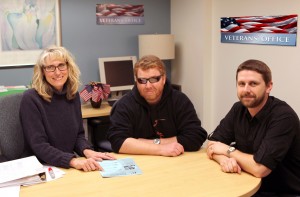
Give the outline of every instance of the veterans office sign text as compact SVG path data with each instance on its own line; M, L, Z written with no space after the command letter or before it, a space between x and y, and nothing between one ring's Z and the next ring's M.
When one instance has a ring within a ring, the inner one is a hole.
M269 16L239 17L225 17L221 18L221 43L237 43L252 44L275 45L292 46L296 46L297 28L297 15L283 15L278 16Z

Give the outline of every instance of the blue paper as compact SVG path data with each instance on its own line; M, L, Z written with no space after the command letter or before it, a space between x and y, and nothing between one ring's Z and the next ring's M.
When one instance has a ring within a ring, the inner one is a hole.
M103 169L103 171L100 171L101 176L104 177L126 176L133 175L137 175L142 174L142 172L135 162L132 158L123 158L125 159L109 160L104 160L98 163L100 164L100 165Z

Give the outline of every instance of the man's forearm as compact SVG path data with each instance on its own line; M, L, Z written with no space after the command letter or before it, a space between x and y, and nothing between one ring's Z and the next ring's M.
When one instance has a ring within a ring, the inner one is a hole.
M227 156L223 155L213 154L213 160L217 161L216 162L220 164L222 159L227 158Z
M160 138L161 144L167 144L175 142L177 142L177 138L175 135L174 137L166 138ZM149 144L153 144L153 139L138 138L138 140Z
M236 160L243 170L255 176L255 177L259 177L261 178L266 176L270 174L271 172L271 170L265 166L261 164L255 162L253 155L244 153L240 151L237 150L231 153L230 152L230 157L234 158Z
M234 150L228 153L229 147L229 146L221 142L213 141L209 141L208 143L207 152L209 156L220 163L222 158L226 157L235 159L235 160L241 168L243 170L257 177L264 177L270 174L271 170L265 166L256 162L254 159L252 154L247 154L242 152L237 149ZM220 157L223 156L225 157Z
M159 145L155 144L154 144L152 139L143 139L127 138L123 143L119 151L119 153L134 154L139 154L156 155L160 155L160 150Z

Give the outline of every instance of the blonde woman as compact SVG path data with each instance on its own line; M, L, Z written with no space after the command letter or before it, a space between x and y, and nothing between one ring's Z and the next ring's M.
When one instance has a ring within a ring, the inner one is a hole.
M32 152L40 160L45 163L55 166L66 168L71 167L85 171L102 170L98 162L104 159L115 159L112 155L104 153L93 151L91 146L84 136L84 130L82 122L81 107L80 98L78 92L80 71L69 51L63 47L51 46L43 51L40 55L34 68L32 83L32 88L24 92L23 98L21 102L20 113L20 117L26 142ZM87 159L77 159L75 153L86 158Z

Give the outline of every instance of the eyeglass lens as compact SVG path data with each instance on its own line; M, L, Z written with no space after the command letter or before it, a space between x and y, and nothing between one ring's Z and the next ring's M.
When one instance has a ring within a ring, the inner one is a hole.
M44 67L47 72L54 72L56 69L57 68L61 71L63 71L67 69L67 64L61 63L63 64L59 64L58 66L51 65L47 66Z
M149 78L137 78L137 81L141 84L146 84L149 80L150 83L154 83L158 82L161 78L161 74L160 76L157 76Z

